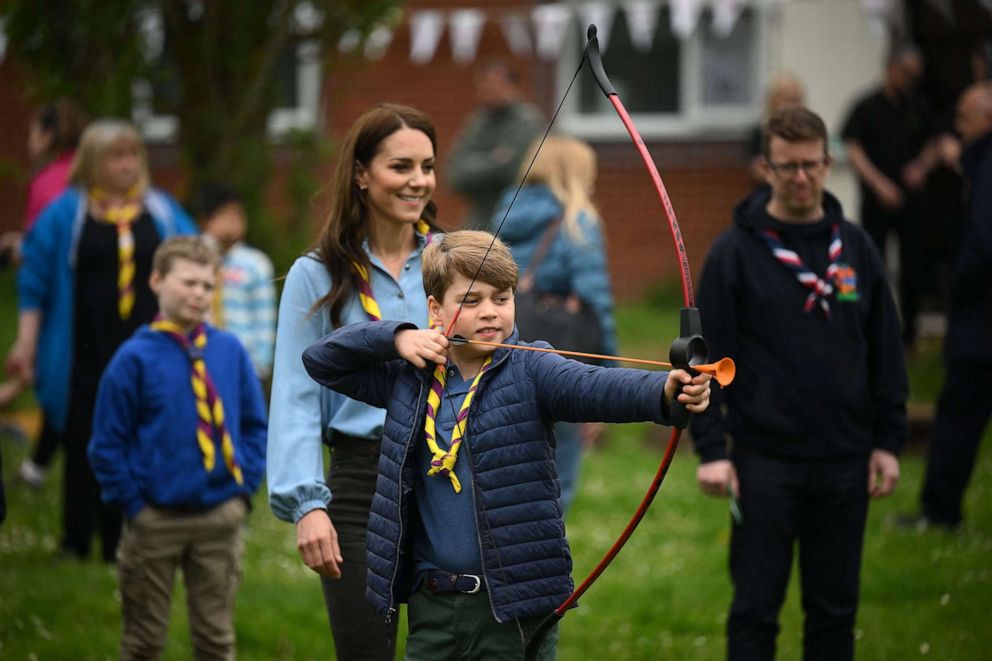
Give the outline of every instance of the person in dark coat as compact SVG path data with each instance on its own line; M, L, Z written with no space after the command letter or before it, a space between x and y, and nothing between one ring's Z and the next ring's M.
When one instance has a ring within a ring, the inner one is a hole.
M884 80L880 88L870 93L857 103L846 120L842 133L850 163L860 179L861 198L860 221L885 259L888 234L896 233L899 243L899 294L903 327L902 338L908 349L914 344L917 333L916 321L921 291L920 265L924 262L922 196L928 175L939 162L935 139L938 126L927 105L917 91L924 69L923 56L917 48L908 45L894 49L886 61Z
M944 346L945 382L939 400L921 499L922 511L915 523L954 529L963 522L962 501L972 473L983 433L992 415L992 82L985 81L969 86L960 99L956 119L956 128L965 146L961 161L968 196L965 223L952 274L950 309Z
M735 591L727 625L729 659L773 660L780 611L786 592L797 541L804 608L804 659L853 659L861 558L869 498L891 494L899 477L898 455L907 435L905 404L908 392L898 318L878 252L865 231L845 219L839 202L823 189L831 167L826 128L821 118L808 109L793 107L776 112L765 124L763 170L770 189L756 191L736 207L733 226L718 237L707 258L697 299L711 355L730 356L738 366L736 383L714 394L714 406L690 423L701 463L696 476L704 493L735 499L729 563Z

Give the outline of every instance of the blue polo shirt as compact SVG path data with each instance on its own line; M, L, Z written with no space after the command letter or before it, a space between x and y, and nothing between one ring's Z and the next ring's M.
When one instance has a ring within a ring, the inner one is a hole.
M418 522L413 529L413 554L418 585L424 572L435 569L453 573L482 574L482 568L475 510L472 473L469 467L470 435L463 438L455 466L455 473L461 483L461 492L456 494L449 478L441 475L427 476L432 456L421 429L412 454L416 477L413 487ZM449 364L445 390L435 424L438 447L448 448L458 412L470 388L474 373L469 380L464 380L456 367Z

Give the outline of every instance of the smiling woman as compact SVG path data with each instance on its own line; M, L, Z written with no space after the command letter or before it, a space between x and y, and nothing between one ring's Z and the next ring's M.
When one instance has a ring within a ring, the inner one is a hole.
M371 232L377 235L387 235L391 233L389 224L408 225L419 221L425 206L436 186L434 147L429 137L419 129L401 128L382 142L379 152L367 166L359 164L356 179L367 200Z
M272 510L278 518L297 524L297 547L304 563L320 576L338 659L393 659L396 636L365 602L366 531L385 416L382 411L323 389L305 373L300 357L306 348L338 326L378 319L410 321L425 329L428 325L427 303L421 276L421 252L431 240L437 210L431 198L435 188L436 135L431 119L411 107L386 104L371 109L358 119L344 139L330 190L331 207L316 247L294 263L287 276L278 317L268 448L268 481ZM331 446L331 464L325 480L321 441Z

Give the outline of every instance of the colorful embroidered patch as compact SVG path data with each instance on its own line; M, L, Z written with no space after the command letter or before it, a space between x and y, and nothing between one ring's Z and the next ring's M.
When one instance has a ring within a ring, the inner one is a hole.
M836 289L836 299L839 301L855 301L859 300L859 295L857 289L857 274L854 268L850 265L841 263L837 265L834 277L834 281Z

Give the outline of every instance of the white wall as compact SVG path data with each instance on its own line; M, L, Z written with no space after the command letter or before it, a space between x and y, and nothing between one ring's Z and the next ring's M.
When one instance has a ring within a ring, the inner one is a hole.
M839 132L850 108L857 99L881 81L882 64L888 45L887 36L873 32L859 0L785 0L769 8L764 61L766 81L783 69L797 74L806 87L808 106L822 116L831 133L831 149L838 158L828 187L841 201L849 217L857 219L858 207L857 182L844 156L839 140Z

